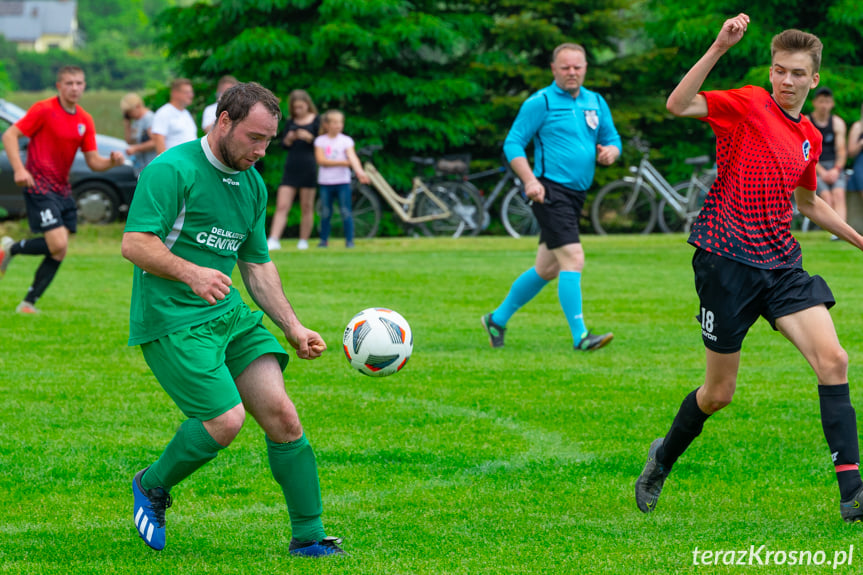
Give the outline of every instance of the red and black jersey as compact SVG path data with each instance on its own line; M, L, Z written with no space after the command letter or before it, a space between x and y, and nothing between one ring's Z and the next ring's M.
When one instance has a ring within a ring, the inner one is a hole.
M36 185L29 192L42 194L53 192L65 197L70 195L69 173L78 149L87 152L97 150L94 123L92 117L78 105L74 113L70 113L61 106L58 96L35 103L28 111L27 114L15 124L24 135L30 138L27 150L26 168L33 176Z
M718 175L687 241L707 251L757 268L768 269L801 267L801 249L789 229L793 214L792 194L797 187L815 190L817 185L815 167L821 152L822 140L820 133L805 116L795 119L789 116L762 87L748 86L739 89L703 92L707 100L708 115L702 119L710 124L717 138L716 155Z

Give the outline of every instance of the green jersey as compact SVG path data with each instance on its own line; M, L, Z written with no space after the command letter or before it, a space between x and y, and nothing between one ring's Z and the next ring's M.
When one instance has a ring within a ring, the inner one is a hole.
M215 158L205 137L169 149L158 157L141 173L127 218L125 232L149 232L159 237L174 255L200 266L218 270L230 277L239 259L251 263L269 262L265 228L267 192L261 176L255 169L238 172L225 166ZM232 286L226 298L211 306L183 282L168 280L146 272L135 266L131 304L129 345L142 344L185 328L205 323L243 304L240 293Z

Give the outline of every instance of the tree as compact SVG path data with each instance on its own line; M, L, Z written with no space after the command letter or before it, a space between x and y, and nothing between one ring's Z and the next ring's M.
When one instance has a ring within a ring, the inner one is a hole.
M144 9L145 0L126 0L119 2L112 0L78 0L78 18L80 30L86 42L94 41L103 35L114 33L122 33L126 39L125 45L135 48L153 44L155 37L155 32L149 25L150 19ZM168 2L154 3L150 1L147 6L157 12L150 12L154 15L159 11L168 7Z
M818 35L824 43L821 71L821 85L831 87L835 95L837 114L851 121L857 119L863 97L863 87L858 80L863 74L859 59L859 46L863 45L863 4L855 0L827 0L820 2L792 0L781 3L772 2L769 8L734 8L718 0L705 0L695 3L685 0L648 0L646 36L659 53L667 55L663 63L638 73L636 86L668 95L682 76L709 47L726 19L748 9L751 20L745 37L721 59L706 81L704 89L725 89L750 84L762 86L769 89L770 41L774 35L788 28L798 28ZM650 125L650 140L662 143L665 156L673 159L678 168L684 157L714 152L712 134L707 126L699 122L675 121Z
M528 3L509 1L374 0L356 2L348 0L257 0L251 1L227 0L166 10L158 21L170 54L188 77L207 77L211 87L222 74L231 73L243 80L256 80L284 97L294 87L307 89L320 108L341 107L347 114L347 132L364 142L383 144L394 169L399 169L402 183L410 173L409 155L469 150L499 162L500 145L523 99L531 91L551 82L548 62L552 48L560 42L581 39L595 59L612 61L621 43L631 36L635 21L623 10L632 0L559 0ZM601 87L612 87L618 72L599 70L592 80Z

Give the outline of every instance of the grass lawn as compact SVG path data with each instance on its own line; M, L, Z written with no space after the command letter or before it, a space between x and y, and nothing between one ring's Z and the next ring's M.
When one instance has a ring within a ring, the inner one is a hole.
M815 378L802 356L762 320L745 341L736 402L707 422L704 432L678 463L652 516L637 511L632 492L651 440L665 433L682 399L703 378L703 355L690 260L692 251L682 236L584 237L587 265L583 282L586 319L595 331L614 330L615 342L594 354L574 353L553 283L511 320L505 349L490 349L478 318L498 304L517 275L532 264L536 240L500 238L364 240L351 252L339 246L299 253L292 248L273 254L299 318L324 336L331 350L314 362L291 360L285 381L317 454L328 534L342 536L349 556L316 561L291 559L286 553L290 532L284 500L268 469L262 431L251 418L230 449L173 490L175 504L168 512L168 545L162 553L149 550L138 538L131 519L131 478L161 453L183 417L152 377L138 349L126 347L132 267L119 254L120 227L86 227L78 234L56 280L40 302L41 316L24 318L14 313L38 263L37 258L17 257L0 285L0 472L0 573L120 573L571 574L859 572L863 549L855 549L851 565L833 570L834 553L863 545L863 527L844 525L838 514L838 491L820 424ZM863 407L862 253L815 231L802 237L806 268L827 278L839 303L832 311L840 337L851 358L852 401ZM350 370L339 347L342 330L352 314L371 305L395 308L410 321L415 337L414 355L401 373L386 379L368 378ZM693 565L694 550L744 551L762 546L761 561L768 552L807 553L824 565L739 567Z

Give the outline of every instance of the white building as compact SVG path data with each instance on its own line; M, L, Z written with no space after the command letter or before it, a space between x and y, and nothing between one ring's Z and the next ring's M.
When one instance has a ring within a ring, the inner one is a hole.
M7 41L17 44L19 50L30 50L38 52L44 52L53 47L69 51L74 48L78 34L77 3L73 0L36 0L32 1L0 1L0 32Z

